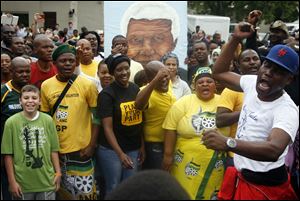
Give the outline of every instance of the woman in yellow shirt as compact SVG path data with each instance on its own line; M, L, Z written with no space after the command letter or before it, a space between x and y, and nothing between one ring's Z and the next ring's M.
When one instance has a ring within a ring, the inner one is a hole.
M222 181L224 169L224 153L215 151L208 149L203 145L201 140L203 132L207 129L216 128L215 121L216 111L219 98L219 95L215 94L216 86L209 67L202 67L196 72L194 80L195 94L188 95L180 99L171 107L163 124L163 128L166 130L165 133L164 156L162 165L165 170L170 171L172 175L176 178L188 193L192 199L212 199L218 191Z

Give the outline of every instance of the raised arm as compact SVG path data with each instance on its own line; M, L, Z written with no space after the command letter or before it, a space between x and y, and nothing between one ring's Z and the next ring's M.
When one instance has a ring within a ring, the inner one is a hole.
M231 38L222 51L220 56L213 67L213 78L225 84L225 86L233 90L238 91L242 91L241 87L240 86L240 75L229 71L229 68L230 64L234 57L234 51L237 47L240 41L245 38L250 37L253 32L253 28L250 24L245 22L240 22L235 28L235 30Z
M167 68L161 68L156 75L144 89L139 92L137 96L135 101L135 105L136 109L143 110L147 105L152 92L155 89L162 79L163 79L167 76L169 76L169 73Z

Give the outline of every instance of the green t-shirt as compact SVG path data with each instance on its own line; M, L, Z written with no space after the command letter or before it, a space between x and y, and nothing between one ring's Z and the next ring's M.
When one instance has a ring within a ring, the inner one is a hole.
M16 180L20 185L23 193L36 192L40 192L51 191L55 189L53 182L55 173L51 158L51 152L59 151L59 145L58 138L54 122L50 116L44 113L40 112L38 118L31 121L25 118L21 111L8 119L5 124L1 148L1 154L13 155L13 159L14 171Z

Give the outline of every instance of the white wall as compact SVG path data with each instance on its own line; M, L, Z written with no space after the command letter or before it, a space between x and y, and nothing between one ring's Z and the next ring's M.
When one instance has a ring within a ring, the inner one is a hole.
M1 1L1 11L11 12L18 13L18 12L23 13L29 13L29 25L33 24L33 19L34 13L46 11L45 12L57 12L57 22L60 26L61 29L68 26L68 21L73 21L72 18L69 18L69 12L71 4L71 1ZM75 11L75 15L77 15L77 19L78 25L74 24L74 27L80 30L81 26L86 26L90 30L103 29L104 25L103 24L103 1L78 1L77 8Z
M103 1L79 1L78 4L78 13L79 11L78 20L78 27L79 31L82 26L86 26L88 29L92 31L98 29L103 29L104 27L104 21L103 14L104 16L103 9Z

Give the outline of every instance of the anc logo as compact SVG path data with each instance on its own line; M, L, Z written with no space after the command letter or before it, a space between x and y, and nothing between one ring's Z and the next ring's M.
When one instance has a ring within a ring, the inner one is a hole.
M214 128L216 127L215 118L215 113L207 112L202 112L202 111L201 107L199 111L197 114L193 115L192 116L192 125L197 135L198 135L202 134L203 130L209 128Z
M184 155L185 154L178 149L175 154L174 159L175 163L181 163L183 159Z
M93 189L93 176L76 176L75 179L75 185L80 192L83 193L90 193Z
M67 122L68 116L68 106L64 106L60 105L59 106L56 113L56 117L57 121L62 122Z
M197 176L200 169L200 165L197 164L192 162L192 161L188 163L185 167L185 174L188 176Z

